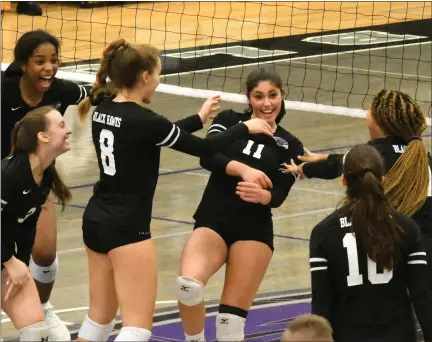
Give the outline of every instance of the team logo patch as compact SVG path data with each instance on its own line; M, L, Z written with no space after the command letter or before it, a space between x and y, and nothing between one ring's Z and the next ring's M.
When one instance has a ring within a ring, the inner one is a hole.
M288 142L283 139L279 137L273 137L277 144L277 145L286 149L290 148L289 147L289 146Z

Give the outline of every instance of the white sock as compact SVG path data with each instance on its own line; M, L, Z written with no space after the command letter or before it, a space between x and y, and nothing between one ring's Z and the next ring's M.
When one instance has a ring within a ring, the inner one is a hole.
M149 330L141 328L133 327L124 327L122 328L121 328L120 332L116 338L115 341L130 341L128 342L137 341L147 341L149 340L151 336L151 332Z
M191 341L198 342L205 342L205 340L204 329L202 332L196 335L191 336L186 334L185 333L186 341L193 342Z
M41 303L41 306L44 311L46 311L48 309L52 308L52 306L48 300L46 303Z
M26 327L19 329L20 337L20 341L48 341L48 328L45 323L46 322L39 322Z

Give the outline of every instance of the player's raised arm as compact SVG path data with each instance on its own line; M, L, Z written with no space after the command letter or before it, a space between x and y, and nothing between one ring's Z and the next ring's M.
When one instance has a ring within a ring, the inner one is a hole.
M234 140L249 133L254 134L263 134L272 135L271 129L267 123L260 119L252 119L246 122L236 124L222 133L203 139L182 130L177 126L161 116L155 114L150 123L152 128L151 139L157 146L174 148L172 149L196 156L210 155L225 148Z

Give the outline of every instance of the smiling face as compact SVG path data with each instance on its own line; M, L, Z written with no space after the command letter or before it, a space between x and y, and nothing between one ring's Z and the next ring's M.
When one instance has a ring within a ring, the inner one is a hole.
M275 124L277 118L281 110L282 98L282 94L281 89L276 86L273 82L265 80L267 81L260 81L255 88L253 88L250 94L250 99L249 99L252 110L253 115L256 117L264 120L271 125Z
M52 110L46 114L46 120L47 124L44 132L40 132L40 139L42 143L46 145L46 147L53 151L56 156L58 156L70 150L70 144L68 140L72 132L70 128L66 124L63 119L62 115L56 110Z
M53 78L56 74L59 67L59 62L57 52L55 46L50 43L44 43L39 45L34 49L32 54L27 61L22 67L24 74L25 80L31 84L36 90L42 93L46 92L50 88Z

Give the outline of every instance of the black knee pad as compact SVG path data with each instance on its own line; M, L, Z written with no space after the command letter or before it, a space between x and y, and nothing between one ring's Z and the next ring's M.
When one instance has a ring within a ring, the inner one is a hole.
M219 309L219 313L225 313L232 314L237 316L242 317L246 319L248 314L248 310L246 310L236 307L228 305L222 304L220 304Z

